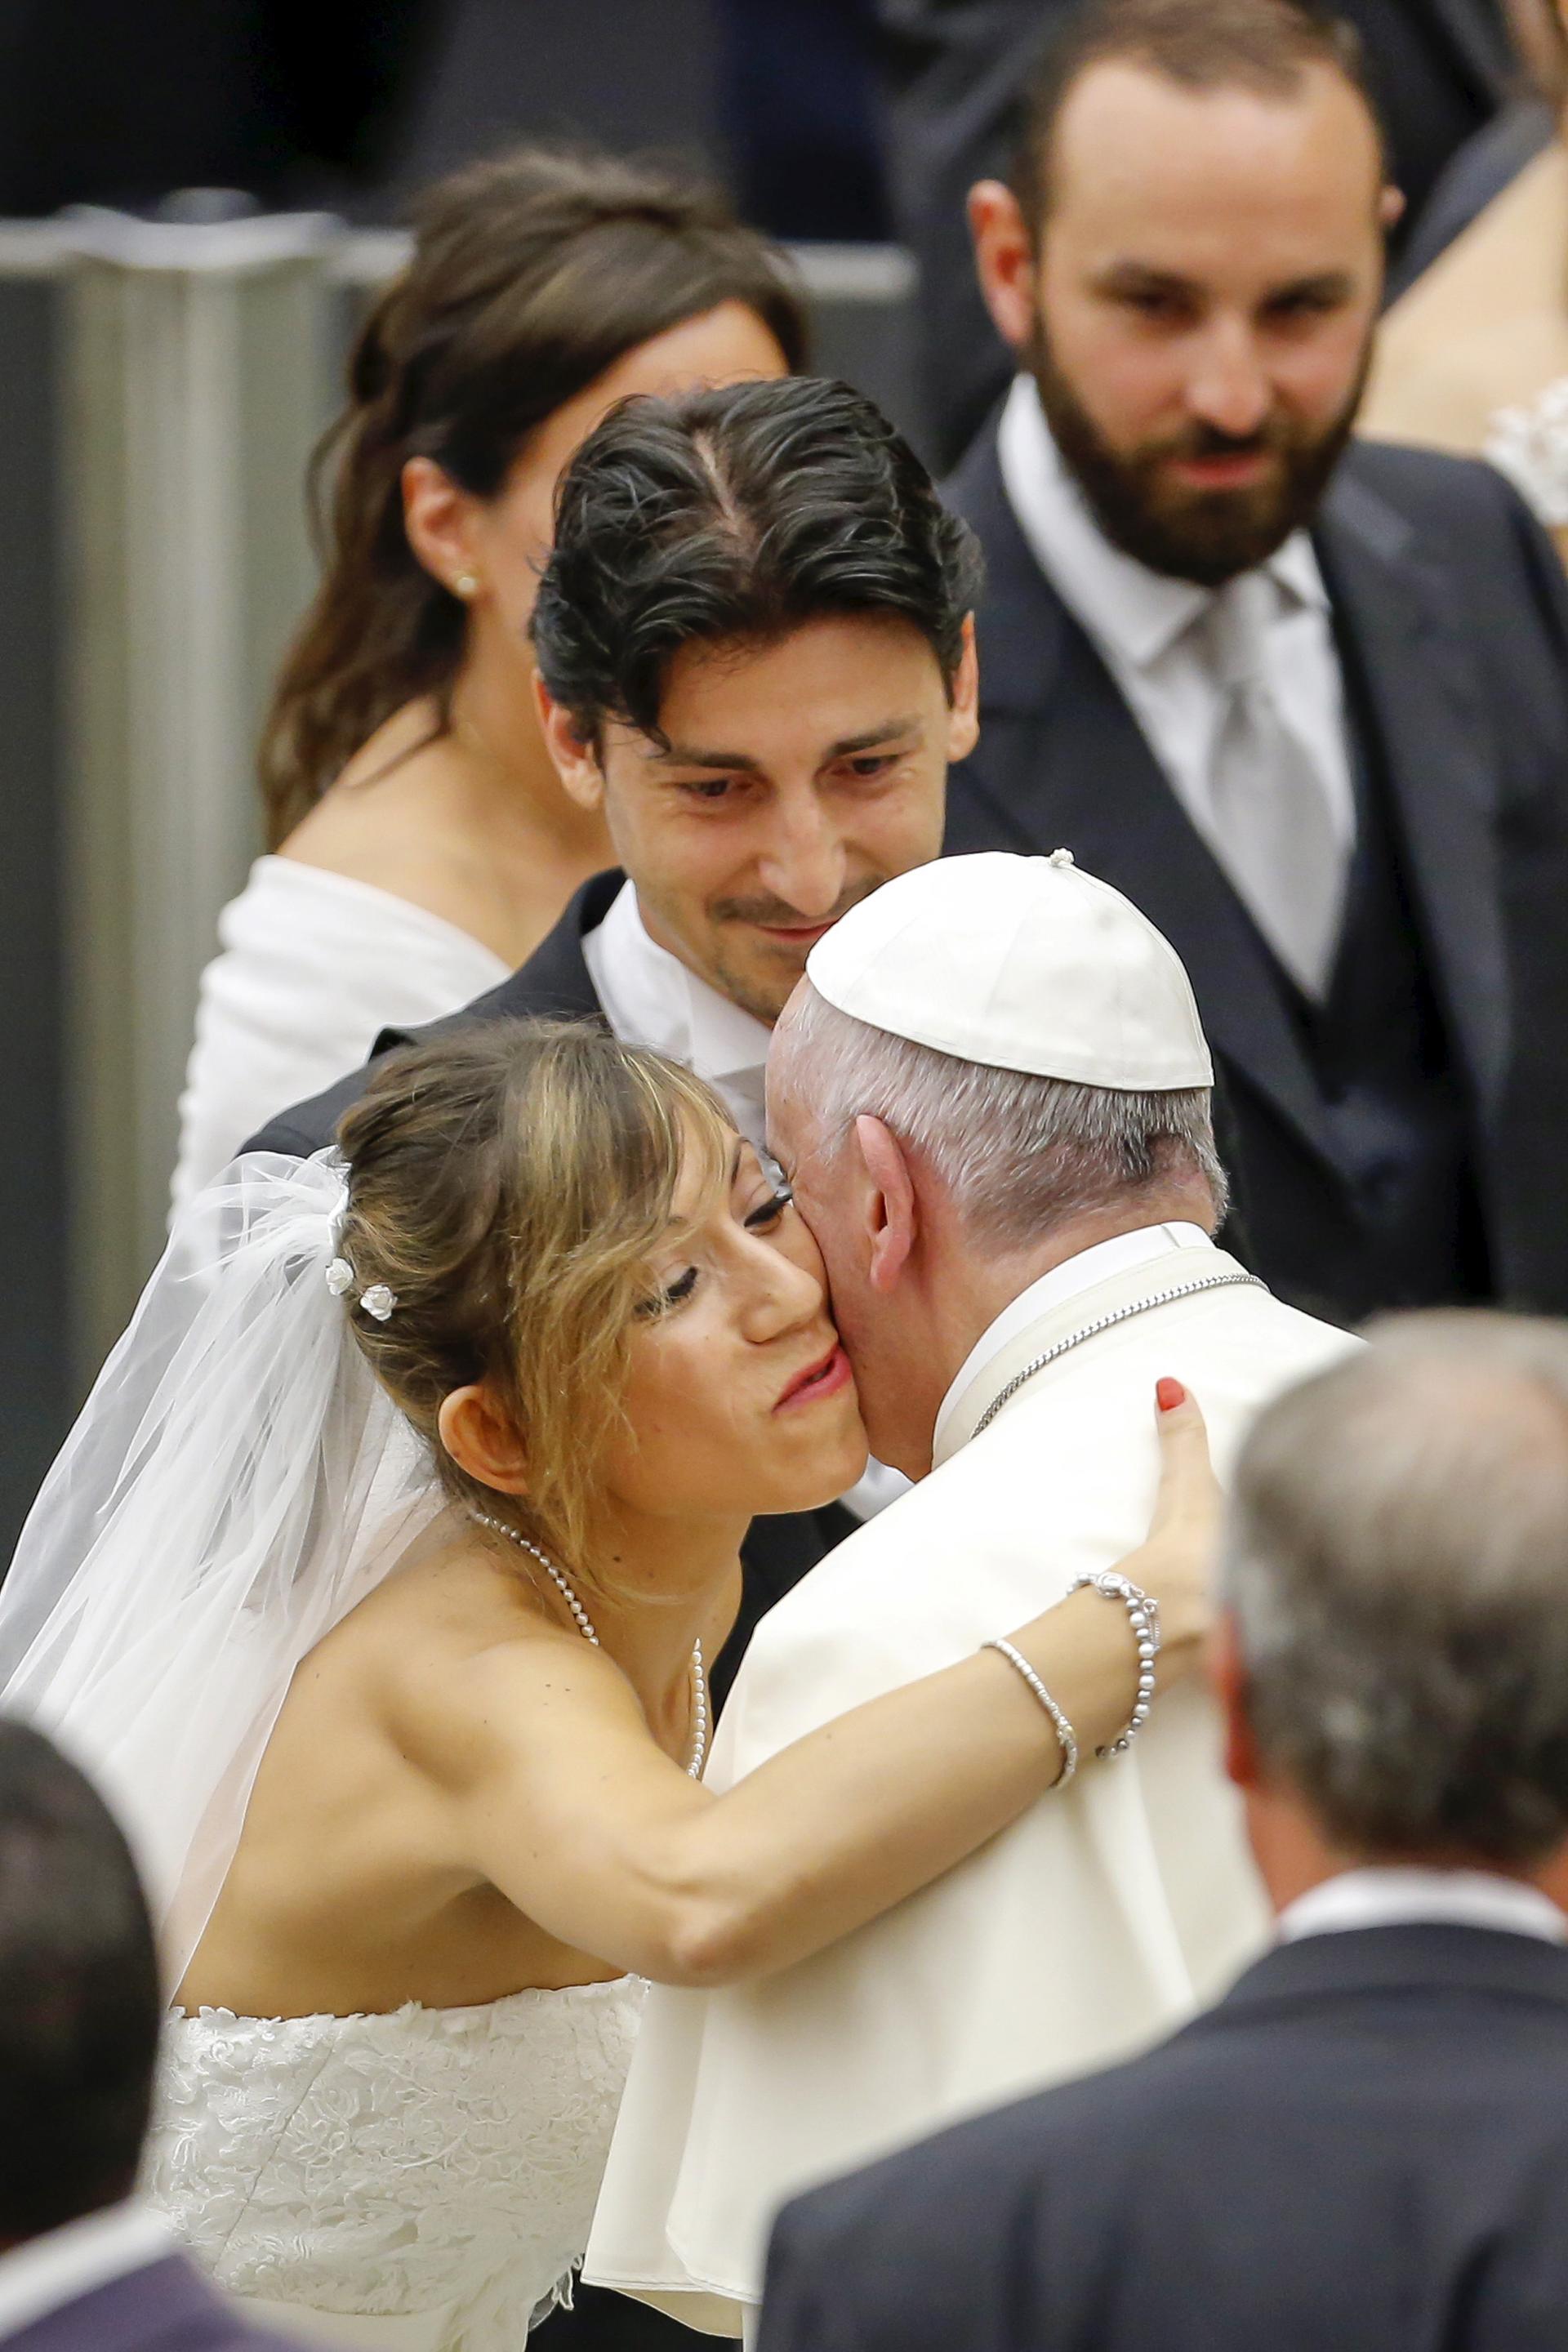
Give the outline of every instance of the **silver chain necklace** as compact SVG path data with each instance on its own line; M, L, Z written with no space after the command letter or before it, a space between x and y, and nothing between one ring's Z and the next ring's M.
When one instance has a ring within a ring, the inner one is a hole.
M498 1517L474 1511L471 1515L476 1523L507 1538L541 1565L561 1592L580 1632L592 1646L602 1646L599 1636L579 1598L563 1571L535 1544ZM690 1759L686 1769L690 1779L700 1780L704 1767L709 1731L707 1684L700 1640L694 1643L691 1662L692 1696L692 1727Z
M1009 1401L1027 1381L1075 1348L1108 1329L1166 1304L1220 1287L1243 1286L1267 1287L1258 1278L1236 1268L1214 1273L1162 1292L1157 1296L1124 1306L1060 1340L1026 1365L1005 1384L985 1410L972 1434L977 1438Z

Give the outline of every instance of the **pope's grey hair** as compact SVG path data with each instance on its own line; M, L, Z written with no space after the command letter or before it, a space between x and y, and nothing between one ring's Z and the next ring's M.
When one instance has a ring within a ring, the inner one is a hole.
M1245 1673L1246 1708L1264 1769L1301 1796L1335 1844L1358 1855L1521 1864L1539 1859L1568 1835L1568 1328L1548 1322L1476 1312L1414 1315L1373 1328L1372 1344L1274 1402L1256 1423L1240 1461L1222 1574Z
M859 1115L874 1116L938 1174L975 1246L999 1255L1027 1247L1069 1217L1120 1205L1180 1181L1199 1180L1212 1196L1215 1217L1224 1215L1228 1186L1214 1148L1208 1088L1129 1092L1089 1087L973 1063L889 1034L837 1010L808 985L796 992L775 1028L769 1061L769 1085L806 1100L832 1151Z

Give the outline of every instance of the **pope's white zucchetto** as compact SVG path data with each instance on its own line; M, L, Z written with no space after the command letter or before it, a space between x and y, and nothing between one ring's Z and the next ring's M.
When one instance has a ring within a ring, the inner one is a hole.
M1187 973L1169 942L1124 896L1077 867L1067 850L1046 857L988 853L940 859L889 881L845 915L810 952L805 973L816 992L840 1011L875 1028L972 1063L1123 1092L1210 1087L1214 1070Z

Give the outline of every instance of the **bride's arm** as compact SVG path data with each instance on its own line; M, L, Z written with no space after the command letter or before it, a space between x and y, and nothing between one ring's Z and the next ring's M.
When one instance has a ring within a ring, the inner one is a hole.
M710 1985L770 1972L811 1956L944 1873L1016 1818L1059 1778L1063 1758L1050 1721L1013 1665L990 1649L858 1707L784 1749L721 1797L697 1786L653 1744L630 1685L602 1654L564 1637L510 1645L477 1664L461 1722L448 1721L436 1768L453 1803L464 1858L547 1932L606 1961L668 1983ZM1162 1416L1162 1496L1150 1541L1123 1565L1163 1605L1162 1680L1191 1664L1201 1640L1215 1496L1201 1416L1190 1402ZM1085 1764L1124 1727L1132 1707L1137 1663L1124 1610L1083 1590L1010 1635L1073 1724Z

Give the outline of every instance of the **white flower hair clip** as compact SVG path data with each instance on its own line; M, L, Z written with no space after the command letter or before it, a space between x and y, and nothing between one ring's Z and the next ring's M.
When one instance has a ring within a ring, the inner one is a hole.
M378 1322L386 1323L398 1305L397 1296L384 1284L375 1284L364 1290L356 1301L360 1308ZM333 1257L326 1268L324 1277L327 1288L335 1297L345 1297L353 1290L358 1278L349 1260L341 1255Z

